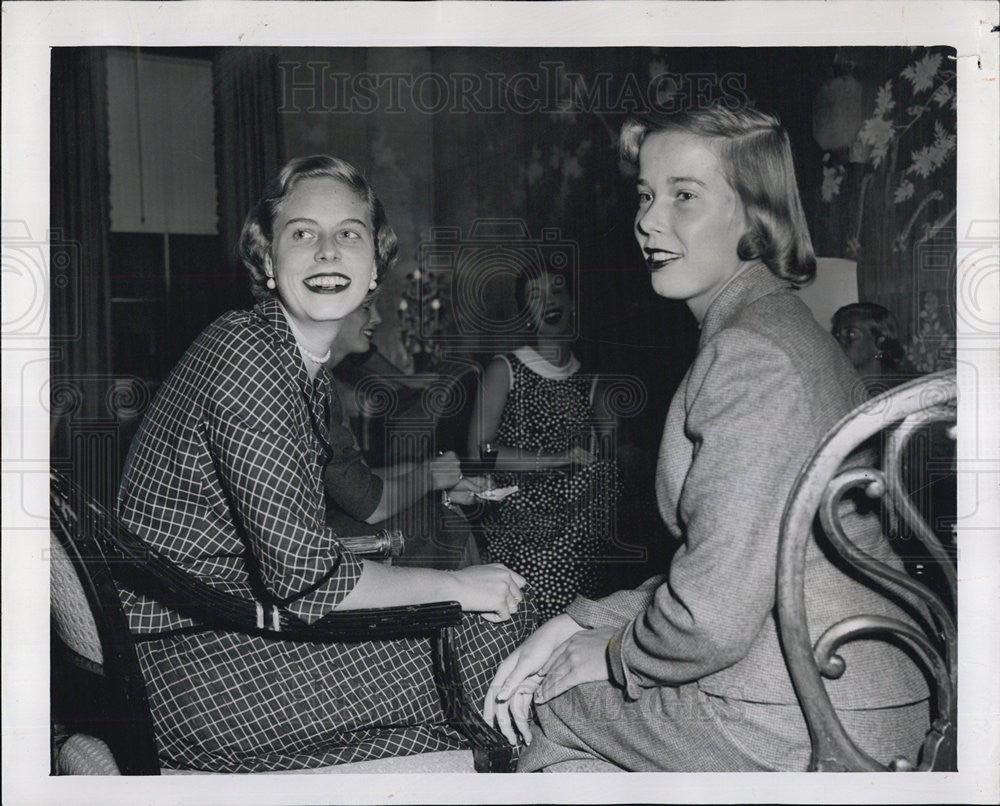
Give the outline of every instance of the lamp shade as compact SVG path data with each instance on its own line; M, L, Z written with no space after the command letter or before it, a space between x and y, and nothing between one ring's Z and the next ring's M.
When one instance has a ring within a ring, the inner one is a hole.
M864 121L862 85L854 76L846 75L828 80L819 90L813 101L813 135L816 142L824 151L835 151L849 148L853 142Z

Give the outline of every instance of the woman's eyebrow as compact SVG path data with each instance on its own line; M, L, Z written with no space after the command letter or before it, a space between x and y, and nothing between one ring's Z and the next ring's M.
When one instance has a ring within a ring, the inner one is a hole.
M665 178L666 184L692 183L702 187L707 187L705 182L695 177L687 176L669 176ZM640 176L635 184L648 186L650 181Z
M289 219L282 228L286 229L290 226L294 225L307 224L315 225L318 223L314 220L306 217L296 217L298 218Z
M287 221L283 228L284 229L292 225L301 224L310 224L318 227L318 221L307 217L297 217ZM368 224L362 220L354 218L348 218L338 222L337 226L341 226L347 224L355 225L365 229L369 229Z
M674 177L668 177L667 181L672 184L683 183L692 183L706 188L706 183L703 181L695 177L685 176L676 176Z

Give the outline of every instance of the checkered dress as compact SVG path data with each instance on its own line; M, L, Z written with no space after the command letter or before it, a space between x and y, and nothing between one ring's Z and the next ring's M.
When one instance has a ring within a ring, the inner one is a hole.
M339 402L328 374L310 380L277 300L268 300L251 311L226 313L199 336L162 387L138 434L118 497L122 521L162 553L211 585L248 598L274 597L305 621L312 623L333 609L351 590L361 574L361 562L341 549L333 533L325 527L324 466L333 463L345 487L335 503L362 519L375 509L382 492L355 451L330 435L328 423L340 421ZM134 633L148 692L163 766L237 772L310 767L462 746L456 734L445 726L431 672L428 638L341 644L305 644L210 630L134 591L122 589L122 602ZM462 677L472 697L481 700L497 663L524 639L531 618L523 607L519 618L499 627L468 616L459 631Z

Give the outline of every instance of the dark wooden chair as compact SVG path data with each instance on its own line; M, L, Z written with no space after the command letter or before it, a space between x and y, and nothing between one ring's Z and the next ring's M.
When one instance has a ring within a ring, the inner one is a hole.
M940 540L928 523L928 514L913 503L915 469L907 466L907 447L916 436L947 423L954 429L957 392L954 371L926 376L892 389L864 403L832 429L800 473L784 513L778 563L778 606L780 635L788 666L813 742L810 771L956 770L956 568L954 551ZM822 678L837 678L843 671L843 662L836 652L845 643L862 638L891 640L906 645L932 682L932 719L917 759L897 758L886 767L862 752L846 732L832 706ZM859 613L832 626L813 645L809 635L803 586L806 548L816 518L837 553L861 575L875 581L886 581L907 590L926 606L929 618L923 630L898 620ZM920 542L924 562L907 566L921 569L919 578L879 563L848 541L838 515L839 501L860 489L883 504L890 539ZM879 458L871 467L844 466L845 459L862 446L874 444Z
M465 737L471 747L475 772L508 772L512 767L512 750L503 737L480 718L477 705L470 702L459 681L454 646L454 631L461 618L460 604L453 602L332 613L316 625L307 625L285 609L237 598L203 583L151 549L77 485L56 471L52 471L50 494L51 528L51 566L53 773L156 775L160 772L145 685L115 582L117 578L201 622L224 629L309 642L353 641L430 635L435 677L447 723ZM358 550L385 554L398 549L398 535L384 534L356 539ZM401 771L421 769L401 758L379 762L363 762L331 768L357 767L359 771L394 771L391 762L402 761ZM441 765L442 771L462 771L462 763L453 758ZM464 757L468 751L449 751Z

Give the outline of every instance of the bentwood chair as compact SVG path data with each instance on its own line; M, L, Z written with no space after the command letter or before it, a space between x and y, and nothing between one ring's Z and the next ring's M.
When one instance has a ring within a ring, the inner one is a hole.
M812 745L810 771L893 771L956 770L956 758L956 566L954 548L942 542L928 523L930 513L912 502L927 475L908 465L908 445L945 424L953 440L957 392L954 371L929 375L887 391L861 405L831 429L800 473L784 512L778 563L778 597L779 631L786 660L810 733ZM843 661L836 651L849 641L874 638L904 644L932 682L932 719L917 759L900 756L886 766L868 756L851 740L835 713L823 682L843 674ZM892 583L910 592L925 605L928 617L919 629L895 619L858 614L833 625L812 645L809 635L803 585L806 545L817 517L833 549L864 578ZM892 541L918 543L923 549L921 574L905 573L876 561L848 540L838 514L842 498L859 490L882 502ZM869 467L847 466L843 462L861 446L871 446L873 439L881 449L868 452L881 458ZM954 473L953 462L945 462L939 473Z
M512 749L501 735L485 723L460 686L454 649L454 631L462 616L457 602L337 612L324 618L322 625L307 625L281 607L244 600L208 586L148 547L103 507L62 474L52 470L50 494L51 526L51 565L53 774L160 775L147 693L115 582L116 578L199 621L223 629L299 641L353 641L431 635L434 674L447 723L466 739L472 751L451 751L342 765L309 772L457 771L508 772L512 765ZM353 539L358 552L383 556L400 550L398 535L388 534Z

